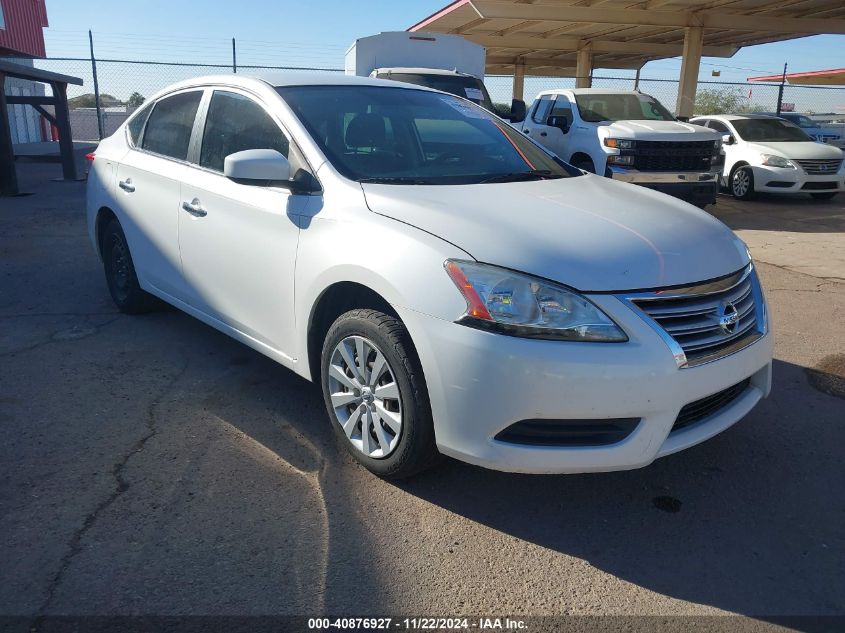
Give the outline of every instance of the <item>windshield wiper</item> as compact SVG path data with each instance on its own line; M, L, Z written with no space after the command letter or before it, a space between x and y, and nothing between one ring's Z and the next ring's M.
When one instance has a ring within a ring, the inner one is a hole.
M552 170L542 169L535 169L521 172L514 172L492 176L479 182L483 183L491 183L512 182L528 180L560 178L564 176L557 174L553 174Z
M383 184L412 184L421 185L430 184L429 182L418 177L398 176L385 176L383 177L369 177L356 179L360 183Z

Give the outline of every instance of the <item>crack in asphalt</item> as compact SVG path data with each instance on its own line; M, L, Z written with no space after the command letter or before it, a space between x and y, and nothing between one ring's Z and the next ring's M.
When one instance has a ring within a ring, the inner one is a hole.
M68 542L65 554L61 557L58 568L47 588L47 596L36 612L36 616L29 630L33 632L38 631L62 581L73 560L82 550L82 540L86 534L96 523L101 514L129 489L130 485L124 477L123 473L132 457L141 451L149 440L156 436L158 432L156 409L186 373L189 363L186 358L180 370L176 374L153 399L147 409L146 424L146 432L113 466L111 473L116 485L110 495L104 499L88 514L80 527L75 530Z

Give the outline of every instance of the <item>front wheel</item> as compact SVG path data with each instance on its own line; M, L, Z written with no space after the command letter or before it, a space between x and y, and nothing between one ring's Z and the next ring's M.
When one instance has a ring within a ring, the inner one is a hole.
M753 173L750 167L746 166L735 168L731 175L729 184L731 193L735 199L746 200L753 198L755 192L754 187L754 180Z
M820 192L816 193L809 194L815 199L820 200L829 200L836 196L838 192Z
M399 479L418 473L434 463L439 454L436 448L429 401L422 371L405 326L392 316L371 309L356 309L341 315L330 328L322 349L321 380L325 403L337 437L355 459L373 473L384 478Z

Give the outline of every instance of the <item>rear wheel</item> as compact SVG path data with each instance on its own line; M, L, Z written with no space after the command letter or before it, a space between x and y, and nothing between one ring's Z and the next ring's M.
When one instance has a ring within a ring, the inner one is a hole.
M357 461L378 476L396 479L416 474L433 464L438 458L425 380L406 329L395 317L371 309L356 309L341 315L330 328L322 349L321 377L324 399L334 430L339 440Z
M731 193L734 198L744 200L751 199L754 195L754 180L753 173L750 167L746 166L735 168L731 174L729 184Z
M814 199L821 200L829 200L836 196L838 192L820 192L816 193L811 193L811 195Z
M113 301L121 312L132 314L147 312L158 307L159 303L153 296L141 289L137 277L127 241L121 226L117 219L112 219L105 228L101 237L101 252L107 284Z

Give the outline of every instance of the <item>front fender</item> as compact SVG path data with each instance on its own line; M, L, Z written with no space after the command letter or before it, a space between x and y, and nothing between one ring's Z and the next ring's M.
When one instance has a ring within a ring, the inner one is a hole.
M444 261L449 258L471 259L469 255L453 245L413 227L366 210L349 219L312 217L300 232L295 279L295 321L297 330L296 371L309 378L308 332L315 306L323 294L335 283L352 282L365 286L379 295L392 306L450 320L458 318L466 309L466 303L444 270Z

